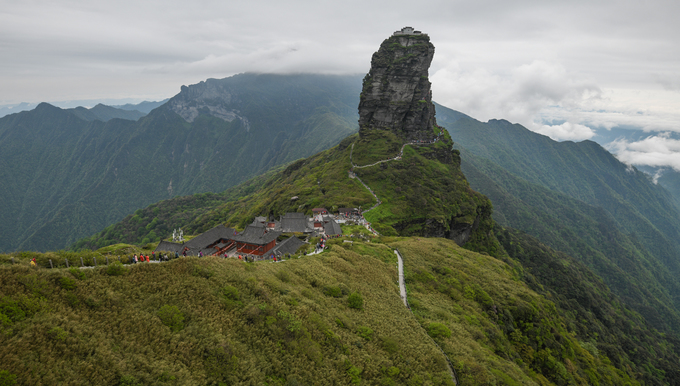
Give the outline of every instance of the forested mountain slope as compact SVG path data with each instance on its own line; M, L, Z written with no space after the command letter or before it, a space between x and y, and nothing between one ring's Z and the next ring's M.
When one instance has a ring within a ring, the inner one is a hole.
M178 95L136 122L114 118L107 121L81 119L76 112L41 104L34 110L6 116L0 120L0 192L3 199L0 215L7 220L0 225L0 251L25 250L53 250L63 248L77 240L121 219L127 214L161 199L200 192L220 192L276 166L317 152L332 146L357 129L356 99L360 89L360 77L348 76L243 74L220 80L212 79L183 89Z
M678 213L667 191L651 182L645 174L621 163L597 144L590 142L575 143L569 142L559 143L504 121L491 121L485 124L448 109L440 108L439 120L448 121L447 128L462 152L462 168L472 187L488 196L494 204L494 218L502 224L525 231L557 249L580 259L601 276L614 291L658 328L663 330L678 329L680 296L678 239L676 235L680 225Z

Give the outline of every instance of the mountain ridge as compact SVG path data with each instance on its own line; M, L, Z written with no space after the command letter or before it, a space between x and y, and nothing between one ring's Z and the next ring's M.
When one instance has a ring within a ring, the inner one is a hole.
M237 122L228 122L202 113L190 124L164 105L157 108L136 122L119 119L85 121L73 112L42 103L33 110L0 118L0 146L5 149L0 159L3 168L0 190L9 204L0 208L0 214L18 222L0 227L0 251L33 249L40 250L64 248L75 241L123 218L126 214L164 198L197 192L222 191L272 167L330 147L355 130L356 111L348 106L356 97L350 90L359 91L361 78L317 75L292 77L245 74L225 80L246 100L245 115L254 116L251 132L243 132ZM277 114L279 106L285 106L287 113ZM258 80L250 85L248 80Z

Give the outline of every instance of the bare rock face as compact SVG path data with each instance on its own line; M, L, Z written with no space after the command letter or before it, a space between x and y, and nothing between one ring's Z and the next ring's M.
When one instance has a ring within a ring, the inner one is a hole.
M204 113L224 120L230 122L236 119L240 119L247 131L249 127L248 119L240 115L240 112L232 107L236 99L229 89L220 80L212 79L208 79L197 84L189 86L182 86L180 93L174 97L168 102L168 106L175 112L188 122L193 122L200 113Z
M372 129L389 129L406 140L431 140L434 136L433 127L436 123L435 116L435 108L431 101L431 94L428 70L434 55L434 46L430 43L429 36L406 27L384 41L372 58L370 71L364 79L362 92L359 105L359 126L361 135Z

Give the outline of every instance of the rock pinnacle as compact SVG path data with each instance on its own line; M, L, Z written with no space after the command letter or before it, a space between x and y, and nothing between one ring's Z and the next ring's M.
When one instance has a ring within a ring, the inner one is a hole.
M434 54L434 47L430 42L429 36L406 26L384 41L377 52L373 54L369 73L365 76L359 106L359 120L360 134L365 136L368 130L381 129L390 130L405 140L429 140L435 136L433 128L436 124L435 115L435 108L431 101L432 97L428 75L428 70Z

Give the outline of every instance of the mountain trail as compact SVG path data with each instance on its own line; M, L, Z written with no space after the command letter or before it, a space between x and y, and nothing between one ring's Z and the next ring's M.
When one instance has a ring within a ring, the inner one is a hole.
M371 188L358 177L354 171L355 168L364 168L377 165L383 163L402 159L404 147L408 145L415 146L424 146L433 144L440 140L441 133L433 140L428 142L416 141L407 142L403 144L398 155L392 158L375 162L371 164L359 166L353 163L352 158L355 142L352 144L350 152L350 162L352 167L348 172L350 178L355 178L375 197L376 201L375 205L366 210L362 211L362 218L364 213L374 209L379 206L382 202ZM370 226L370 222L366 221L364 217L366 228L376 236L380 236L380 233L376 231Z
M405 306L411 311L410 305L408 303L404 277L403 257L402 256L398 249L394 249L394 253L395 253L398 259L398 275L399 279L400 295L403 301ZM452 363L450 359L437 343L426 332L426 334L432 341L444 356L446 358L447 364L448 369L454 384L458 385L456 373Z

